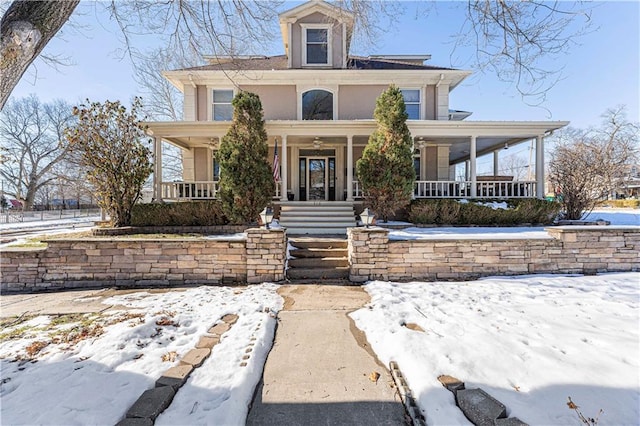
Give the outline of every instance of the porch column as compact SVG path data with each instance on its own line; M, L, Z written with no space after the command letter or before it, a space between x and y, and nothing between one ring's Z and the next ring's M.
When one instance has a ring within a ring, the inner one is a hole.
M499 152L501 152L497 150L493 152L493 174L494 176L498 176L499 174Z
M158 137L153 137L154 145L154 162L153 197L154 202L162 202L162 147L162 138Z
M347 196L346 201L353 201L353 135L347 135Z
M466 160L464 164L465 165L465 169L464 180L469 181L470 179L470 161L468 160Z
M287 150L287 135L285 134L281 136L281 162L281 201L284 202L288 201L287 195L288 179L288 173Z
M541 199L544 198L544 185L545 181L544 172L545 171L544 164L544 139L543 135L538 135L536 139L536 197Z
M471 136L470 141L470 178L471 182L470 195L472 197L477 197L477 191L476 178L477 180L476 171L476 157L477 153L476 152L477 148L476 143L476 136Z

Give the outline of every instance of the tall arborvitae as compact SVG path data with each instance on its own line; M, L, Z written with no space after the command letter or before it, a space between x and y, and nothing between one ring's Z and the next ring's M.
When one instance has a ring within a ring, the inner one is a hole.
M356 165L358 179L361 185L365 198L365 204L373 210L377 216L385 221L398 210L407 206L411 202L414 182L416 177L413 162L413 140L406 124L407 115L402 93L396 86L392 85L378 97L374 114L378 127L371 135L361 158Z
M264 125L263 112L261 102L257 95L249 92L240 92L232 101L234 110L232 123L230 129L222 139L219 152L220 174L220 198L226 215L232 223L247 224L256 221L261 210L268 205L274 193L275 187L271 167L268 160L267 134Z

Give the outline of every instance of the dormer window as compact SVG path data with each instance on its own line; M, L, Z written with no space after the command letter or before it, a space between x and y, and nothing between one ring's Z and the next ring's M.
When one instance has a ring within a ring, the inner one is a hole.
M331 36L330 25L320 24L301 24L302 29L303 47L302 57L304 66L331 66Z

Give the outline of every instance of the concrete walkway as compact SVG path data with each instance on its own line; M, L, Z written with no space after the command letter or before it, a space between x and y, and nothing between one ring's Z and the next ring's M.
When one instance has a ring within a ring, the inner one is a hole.
M368 296L360 287L305 285L296 286L282 286L279 292L285 299L285 308L278 314L279 320L274 345L267 359L262 381L257 391L247 421L247 425L343 425L406 425L403 407L386 367L379 363L369 346L363 333L358 330L347 314L361 307L370 300ZM375 382L375 373L381 374Z

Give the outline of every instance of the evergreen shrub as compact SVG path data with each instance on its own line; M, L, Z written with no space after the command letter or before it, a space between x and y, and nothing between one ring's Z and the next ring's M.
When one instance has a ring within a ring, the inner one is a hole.
M229 224L229 222L223 212L222 206L220 201L214 200L212 201L198 201L171 203L154 203L136 204L133 208L131 225L139 227L148 226L217 226Z
M409 210L409 221L415 224L446 225L494 225L551 224L559 214L561 207L559 203L530 198L532 199L516 199L506 201L508 209L495 209L484 204L492 200L479 200L462 203L457 200L449 199L413 200Z

